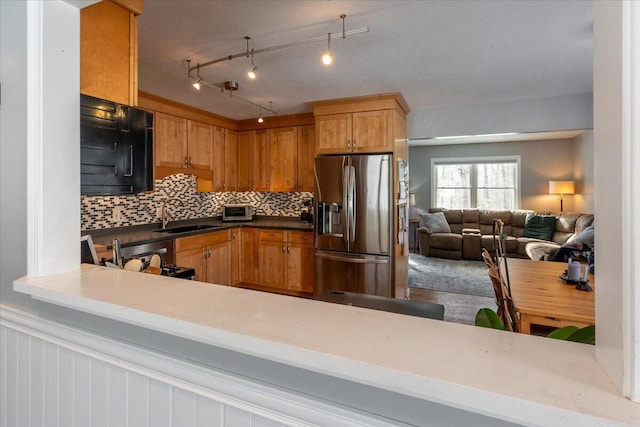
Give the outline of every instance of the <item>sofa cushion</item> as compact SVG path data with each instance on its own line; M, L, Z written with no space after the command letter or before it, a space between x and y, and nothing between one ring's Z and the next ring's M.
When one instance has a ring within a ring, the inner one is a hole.
M532 241L527 243L525 249L526 253L530 259L535 260L546 260L555 254L560 247L560 245L550 242Z
M421 218L425 226L433 233L451 233L451 229L443 212L436 212L434 213L426 213L421 215Z
M431 249L441 249L461 251L462 249L463 237L461 234L453 233L438 233L436 234L431 234L429 237L429 245Z
M508 254L516 254L518 247L518 241L515 237L511 236L506 236L505 243L505 249ZM482 247L487 249L491 253L493 254L495 250L493 242L494 237L491 233L490 235L482 235L481 237Z
M551 215L541 215L527 214L525 224L524 232L522 233L522 237L536 238L542 240L551 241L554 232L556 227L556 217Z

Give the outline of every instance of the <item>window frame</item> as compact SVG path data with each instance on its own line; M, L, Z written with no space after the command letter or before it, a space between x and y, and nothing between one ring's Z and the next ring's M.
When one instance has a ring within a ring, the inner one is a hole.
M442 207L437 205L437 177L436 166L446 164L473 164L472 171L476 171L475 165L481 164L504 163L515 163L517 167L516 178L516 185L514 209L521 209L521 193L522 189L521 180L521 155L509 155L507 156L461 157L431 158L431 207ZM478 189L477 182L477 173L472 173L471 178L471 204L476 206L469 207L469 209L477 209L477 193Z

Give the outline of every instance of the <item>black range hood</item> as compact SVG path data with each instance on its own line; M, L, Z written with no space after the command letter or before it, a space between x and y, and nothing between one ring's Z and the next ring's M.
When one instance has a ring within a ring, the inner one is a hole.
M153 114L144 110L84 95L81 95L80 103L81 175L81 195L122 195L133 194L153 189Z

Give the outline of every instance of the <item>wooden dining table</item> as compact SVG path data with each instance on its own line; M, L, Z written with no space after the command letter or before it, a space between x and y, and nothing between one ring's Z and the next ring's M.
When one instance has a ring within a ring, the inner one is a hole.
M541 325L553 327L561 327L571 325L582 327L595 324L595 292L582 291L577 289L575 284L567 284L560 277L568 267L566 263L509 258L507 263L512 295L516 311L520 316L520 333L531 334L531 325ZM588 277L588 283L595 291L595 276L589 272ZM584 272L585 263L580 270Z

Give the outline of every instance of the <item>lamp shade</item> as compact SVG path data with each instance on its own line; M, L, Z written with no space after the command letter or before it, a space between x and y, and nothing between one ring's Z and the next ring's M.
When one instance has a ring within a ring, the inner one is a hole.
M575 191L574 186L574 181L549 181L549 194L574 194Z

